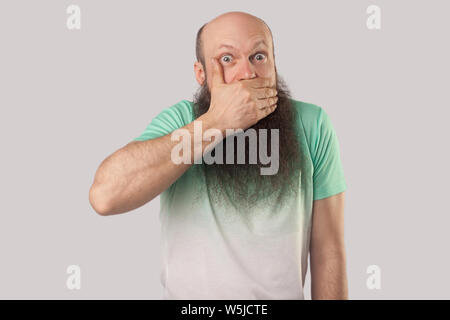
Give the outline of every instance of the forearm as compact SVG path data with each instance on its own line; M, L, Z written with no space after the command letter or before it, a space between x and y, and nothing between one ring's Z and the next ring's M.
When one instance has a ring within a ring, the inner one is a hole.
M191 139L191 162L176 164L171 157L173 147L181 142L171 140L171 134L151 140L133 142L118 150L102 162L97 171L89 196L91 204L99 214L106 215L123 213L141 206L154 198L169 187L173 183L192 165L195 157L201 157L205 147L212 142L194 139L194 121L182 128L189 131ZM202 120L203 130L210 128L213 124L201 117L197 120ZM215 145L220 141L214 141Z
M339 300L348 299L348 284L346 270L346 261L345 252L341 252L329 254L322 254L311 251L311 298L314 300L324 299L329 300Z

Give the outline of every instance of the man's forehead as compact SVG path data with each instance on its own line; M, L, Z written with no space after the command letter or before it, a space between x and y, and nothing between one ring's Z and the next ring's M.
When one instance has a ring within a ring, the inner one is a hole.
M270 36L262 31L261 32L243 33L242 32L238 33L226 32L214 34L209 34L213 36L209 36L203 39L204 47L207 51L211 52L215 52L227 50L238 51L251 51L257 48L263 48L270 49L272 44Z
M221 49L238 50L239 45L235 43L234 39L226 38L224 39L219 39L213 49L219 50ZM246 44L250 49L254 49L260 47L267 47L269 46L267 42L263 37L260 36L255 39L249 39Z

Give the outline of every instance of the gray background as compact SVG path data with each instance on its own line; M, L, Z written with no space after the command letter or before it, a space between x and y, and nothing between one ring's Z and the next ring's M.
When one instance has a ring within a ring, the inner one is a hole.
M450 239L448 207L449 155L448 149L449 59L450 2L446 1L332 1L176 1L37 1L1 0L0 7L0 136L1 141L0 298L78 299L87 298L160 299L162 295L160 281L160 251L159 198L130 213L107 217L98 216L89 205L88 192L98 165L107 156L140 134L153 117L163 109L183 99L191 99L197 86L193 71L195 34L203 23L224 12L234 10L245 11L264 19L273 30L278 70L291 88L294 98L322 106L330 116L338 135L347 183L345 220L349 291L351 299L450 298L450 262L447 246ZM66 7L75 3L81 7L81 30L71 31L66 28ZM382 271L381 290L369 290L366 286L366 267L373 264L379 265ZM381 7L381 30L368 30L366 9L371 3ZM81 290L68 290L66 268L73 264L81 266ZM308 280L305 290L306 299L310 297Z

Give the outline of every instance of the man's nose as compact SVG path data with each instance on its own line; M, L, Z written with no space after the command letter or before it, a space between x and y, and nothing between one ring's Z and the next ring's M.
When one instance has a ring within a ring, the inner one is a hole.
M252 79L252 78L256 77L255 71L253 66L250 61L246 60L245 59L238 67L238 77L237 77L239 81L242 80Z

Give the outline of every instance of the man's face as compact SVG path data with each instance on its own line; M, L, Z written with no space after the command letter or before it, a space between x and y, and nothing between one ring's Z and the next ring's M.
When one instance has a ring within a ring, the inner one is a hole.
M225 83L230 83L246 79L251 79L257 77L265 77L273 79L275 84L276 74L271 35L267 27L260 21L242 16L236 16L230 15L211 22L205 28L202 36L203 42L203 50L206 66L206 79L210 88L209 81L212 69L211 58L215 58L222 65Z

